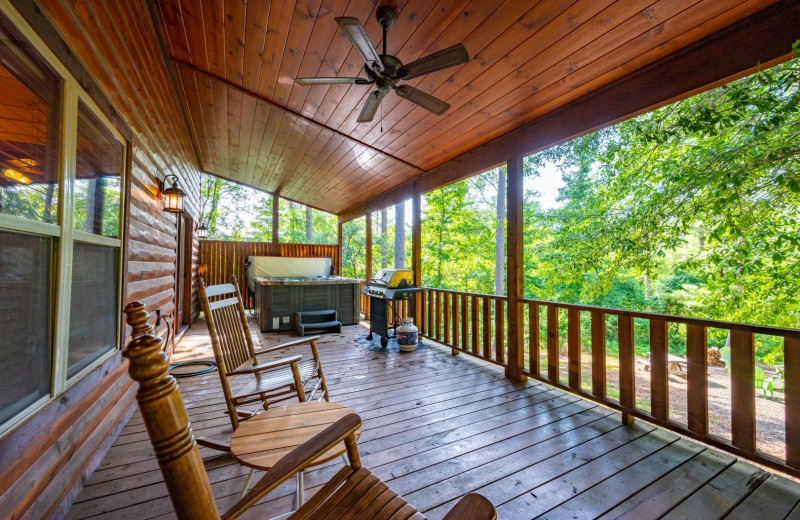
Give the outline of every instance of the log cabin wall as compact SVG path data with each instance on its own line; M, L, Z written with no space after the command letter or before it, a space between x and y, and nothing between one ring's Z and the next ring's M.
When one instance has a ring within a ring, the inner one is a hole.
M122 302L142 300L152 315L157 308L167 315L175 310L177 220L173 214L163 212L156 196L158 182L168 174L176 174L187 196L185 205L196 226L199 210L200 177L194 145L175 92L145 0L105 3L59 0L43 2L9 0L16 9L128 141L128 165L125 179ZM62 518L132 413L135 392L120 355L116 353L9 432L0 437L0 512L7 518ZM192 251L192 280L196 279L200 245L194 235ZM196 291L192 290L192 307L197 309ZM157 333L164 334L163 323Z

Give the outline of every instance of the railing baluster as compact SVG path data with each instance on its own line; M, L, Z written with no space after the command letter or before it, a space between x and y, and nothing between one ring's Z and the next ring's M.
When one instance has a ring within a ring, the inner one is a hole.
M528 317L528 327L529 331L528 335L529 351L529 370L531 374L539 375L539 365L540 361L539 350L539 306L534 303L527 303L529 312Z
M435 316L436 320L435 333L435 337L438 342L442 338L441 331L441 324L442 294L440 291L436 291L436 307Z
M427 291L427 335L432 338L435 337L434 324L435 296L435 291Z
M504 363L504 325L505 321L504 316L504 301L498 298L494 299L495 311L495 359L500 363Z
M468 327L468 319L469 315L468 308L468 301L466 292L460 295L461 304L460 302L461 315L460 313L461 321L461 345L464 350L469 350Z
M618 320L619 369L620 404L624 409L633 410L635 405L635 389L634 354L633 318L629 315L619 315ZM633 416L623 411L622 418L624 424L630 424L633 420Z
M452 335L452 345L456 346L460 346L460 342L459 333L460 329L459 306L459 301L460 299L458 293L453 293L452 296L451 321Z
M800 469L800 339L796 338L784 337L785 413L786 461L787 465L793 468Z
M553 305L547 305L547 340L548 362L548 379L554 382L559 382L559 334L558 311L557 307Z
M669 400L668 391L668 373L667 322L662 319L650 319L650 376L651 398L651 413L656 419L667 420Z
M732 441L733 445L750 452L756 452L756 431L755 418L756 414L754 390L753 386L755 371L754 334L738 331L730 331L731 366L727 368L731 377L731 403Z
M418 294L419 295L415 301L415 305L418 304L420 309L415 309L415 320L418 322L414 324L416 324L422 334L427 334L427 330L425 325L426 305L426 297L429 291L425 290Z
M687 382L688 410L688 428L693 432L704 436L708 434L708 405L707 382L707 332L704 326L688 324L687 329Z
M444 344L450 344L450 324L447 322L451 321L450 319L450 293L446 292L442 294L444 299L443 306L443 334Z
M491 308L491 299L488 297L484 297L482 302L483 308L483 346L482 344L483 355L487 358L491 358L491 322L490 318Z
M471 339L472 347L471 351L475 354L479 354L479 336L478 299L474 294L471 298L471 332L472 336Z
M570 387L577 390L580 389L581 379L581 347L580 343L581 339L580 328L580 311L575 308L569 308L568 311L567 336L568 344L568 383Z
M605 315L602 311L592 310L591 315L592 383L592 394L597 398L606 399L606 334Z

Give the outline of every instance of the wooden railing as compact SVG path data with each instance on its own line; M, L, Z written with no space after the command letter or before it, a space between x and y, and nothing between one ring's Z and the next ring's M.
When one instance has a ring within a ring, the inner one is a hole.
M360 295L360 306L361 312L365 319L369 320L370 308L370 297L362 293ZM363 290L363 288L366 284L366 280L361 280L360 285L360 290Z
M229 282L230 275L235 275L238 279L243 291L244 306L251 309L254 305L252 296L245 290L246 280L244 263L247 256L268 256L318 258L331 258L333 266L338 265L339 251L338 245L332 244L310 244L280 243L276 246L269 242L245 242L200 240L200 260L199 275L203 276L207 286Z
M523 374L621 411L625 423L637 417L771 467L800 477L800 330L761 326L535 300L523 300L523 343L518 346L526 352ZM426 288L422 296L420 331L423 335L452 348L503 366L508 366L509 347L507 343L507 301L505 297ZM754 387L755 369L755 337L758 333L784 344L785 456L779 457L759 451L756 440L756 391ZM730 383L730 439L709 433L707 345L709 330L721 337L729 335L731 352ZM670 406L670 363L686 372L686 403ZM686 359L680 360L669 355L670 329L681 328L680 338L685 337ZM647 328L649 357L636 357L635 327L641 331ZM607 351L607 342L612 328L617 328L615 343L618 354L615 358ZM649 385L636 389L636 362L641 364L640 380L649 376ZM589 347L582 352L582 343ZM582 360L582 354L592 360Z
M467 293L449 290L426 288L421 297L421 322L418 326L422 334L453 349L454 353L463 351L496 364L505 366L507 355L506 345L507 341L506 320L506 297L482 294Z

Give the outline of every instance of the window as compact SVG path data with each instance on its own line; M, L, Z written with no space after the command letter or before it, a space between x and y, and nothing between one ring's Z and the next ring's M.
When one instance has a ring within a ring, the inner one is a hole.
M49 296L51 292L51 263L55 241L52 237L29 235L0 231L0 423L4 422L48 394L50 389L51 358L50 354L51 332L51 313Z
M121 196L125 151L124 141L81 90L78 84L38 40L24 38L21 33L31 29L16 30L2 15L10 16L21 29L25 24L0 5L0 111L0 435L61 392L118 347L120 332Z

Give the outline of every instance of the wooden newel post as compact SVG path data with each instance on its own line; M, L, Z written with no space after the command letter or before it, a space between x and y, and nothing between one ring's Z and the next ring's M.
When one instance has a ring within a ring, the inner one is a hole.
M148 323L148 315L142 303L134 302L126 306L127 323L133 328L132 339L123 352L123 356L129 360L129 375L140 384L136 397L150 439L173 504L176 515L180 520L216 520L220 518L211 489L179 391L176 380L168 374L168 357L161 349L162 340L153 335L153 329Z

